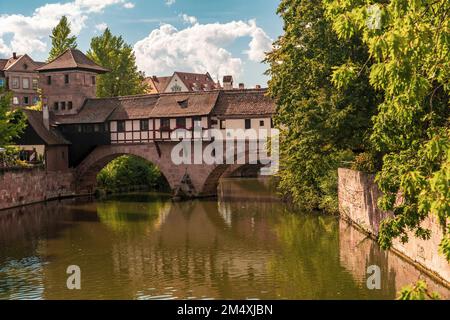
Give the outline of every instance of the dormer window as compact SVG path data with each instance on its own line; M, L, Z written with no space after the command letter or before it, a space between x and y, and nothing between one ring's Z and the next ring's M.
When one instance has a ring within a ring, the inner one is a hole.
M177 101L177 102L180 107L180 108L184 109L188 108L188 99L183 99L185 100L181 100Z

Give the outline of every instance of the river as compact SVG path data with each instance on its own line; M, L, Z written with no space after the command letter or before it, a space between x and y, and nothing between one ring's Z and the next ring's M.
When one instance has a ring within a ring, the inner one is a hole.
M314 213L296 212L278 200L271 181L258 179L229 179L221 182L218 199L199 200L190 202L172 202L166 195L148 193L121 195L98 200L80 198L34 205L0 212L0 299L395 299L398 289L423 277L432 290L440 292L443 297L448 297L448 291L391 252L382 252L375 242L337 217ZM381 274L381 290L369 290L366 284L367 268L372 265L380 266ZM79 266L81 271L81 290L67 290L67 268L71 265Z

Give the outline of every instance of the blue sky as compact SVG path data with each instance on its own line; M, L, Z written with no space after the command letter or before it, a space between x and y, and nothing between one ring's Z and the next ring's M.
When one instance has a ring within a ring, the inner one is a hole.
M35 60L46 60L50 48L49 35L51 29L62 15L67 15L72 24L74 34L78 35L78 43L81 50L86 51L93 36L99 35L107 25L114 34L121 34L126 41L134 47L139 68L149 75L167 75L174 71L209 71L213 77L221 77L226 74L234 74L236 82L243 82L248 86L259 84L265 85L268 79L262 74L268 67L259 62L263 56L263 52L268 50L272 41L282 33L282 22L275 12L279 2L275 0L226 0L78 0L57 1L45 0L8 1L0 0L0 57L7 57L13 51L30 54Z

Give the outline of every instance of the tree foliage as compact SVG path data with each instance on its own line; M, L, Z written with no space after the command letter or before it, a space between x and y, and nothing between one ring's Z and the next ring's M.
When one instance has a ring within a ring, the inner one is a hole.
M269 93L277 102L275 121L281 132L280 158L281 156L280 187L282 192L300 206L310 209L320 208L333 212L337 212L337 168L354 159L355 155L367 150L366 138L371 125L371 117L374 113L379 100L375 91L369 84L368 69L356 70L356 63L351 78L355 80L347 88L340 88L333 85L333 68L350 60L360 64L368 63L369 56L366 48L358 38L339 40L330 23L324 16L325 12L321 0L282 0L277 12L284 19L284 35L276 41L274 50L268 55L267 60L271 67L268 73L271 77L269 84Z
M124 188L140 186L139 187L145 186L153 189L161 178L161 174L158 168L150 163L143 159L132 156L122 156L110 162L105 168L103 168L97 176L99 187L104 188L109 191L116 191Z
M97 97L108 97L132 95L145 93L144 75L138 71L136 64L136 59L132 47L124 41L121 36L114 36L108 28L107 28L101 36L95 37L91 41L91 47L87 54L87 56L98 64L110 70L111 71L98 77L97 86Z
M327 15L332 21L334 29L342 42L357 37L363 40L374 62L369 68L371 85L384 93L383 101L378 106L378 114L373 118L374 126L370 140L375 149L384 155L382 169L377 175L377 182L384 195L379 204L382 209L394 211L394 217L384 221L381 227L379 241L384 248L391 247L393 239L398 238L403 242L408 241L409 231L413 231L416 236L425 239L429 238L431 232L421 227L421 223L430 213L436 215L443 226L444 236L441 245L442 251L450 261L450 245L448 220L450 213L450 110L449 106L450 72L450 2L446 0L413 0L372 1L372 5L368 6L366 1L354 0L341 1L337 0L324 0L327 10ZM354 72L348 69L349 64L354 71L364 69L363 65L349 56L349 61L345 64L337 65L333 76L338 87L346 87L354 82Z
M71 32L70 25L66 16L63 16L57 26L52 30L52 34L50 37L52 41L52 48L50 51L48 61L53 60L65 51L70 48L74 49L77 47L76 36L70 36Z
M402 289L399 293L398 300L425 300L429 299L434 300L438 300L441 298L439 294L432 292L428 291L428 287L426 282L422 280L419 280L418 282L412 285L406 287Z
M11 144L14 138L18 138L25 128L26 127L25 116L23 112L19 110L11 110L11 102L12 96L10 92L5 92L0 89L0 147L4 147Z

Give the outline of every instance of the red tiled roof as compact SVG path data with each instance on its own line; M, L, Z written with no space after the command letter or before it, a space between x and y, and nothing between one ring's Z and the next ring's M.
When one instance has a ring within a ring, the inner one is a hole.
M99 73L105 73L109 71L109 70L100 66L91 60L87 57L80 51L76 49L67 49L66 51L50 62L41 67L36 70L40 71L63 70L80 69L87 70Z
M245 90L229 90L221 91L216 105L212 113L222 118L229 117L250 116L271 115L275 113L276 107L272 99L266 95L267 89L249 89Z
M220 118L235 117L245 116L246 117L271 116L275 111L275 105L273 101L265 95L266 90L261 90L251 89L248 90L219 91L175 93L153 94L112 98L88 99L81 110L77 115L69 116L55 116L53 120L57 124L94 123L102 123L109 120L122 120L156 118L167 118L201 116L212 114Z
M183 116L197 116L210 114L216 103L219 93L218 91L213 91L211 92L173 93L161 95L150 116L154 118L165 118Z
M120 120L137 119L141 119L150 118L156 104L159 98L159 94L154 94L152 95L145 95L124 97L118 98L117 105L115 109L109 118L109 120Z
M188 89L190 91L205 91L215 90L216 84L211 77L209 73L204 74L192 73L180 72L176 72L173 74L178 76L182 81Z
M2 71L5 69L7 62L8 64L8 59L0 59L0 71Z

